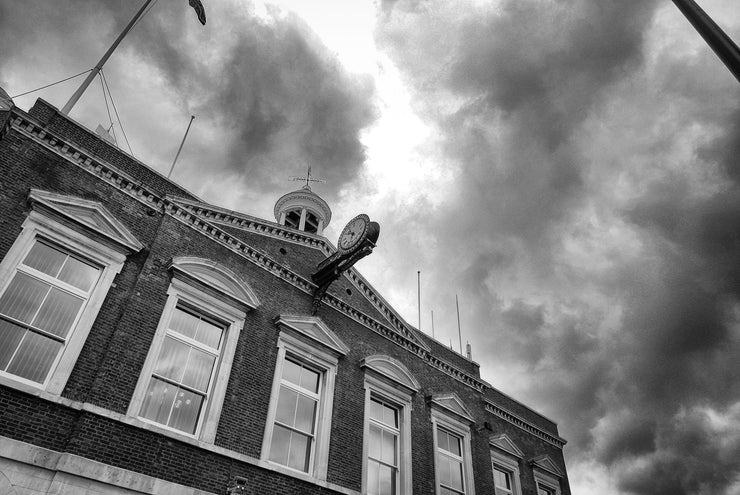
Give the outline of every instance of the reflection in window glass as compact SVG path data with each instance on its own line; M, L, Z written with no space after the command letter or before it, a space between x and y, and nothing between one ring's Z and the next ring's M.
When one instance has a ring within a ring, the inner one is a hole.
M269 458L272 461L307 473L310 467L311 451L313 447L319 401L320 373L298 361L287 357L283 363L282 372Z
M371 495L395 495L398 489L399 461L399 443L400 433L398 421L399 409L377 398L372 397L370 401L369 414L367 493Z
M495 491L496 495L512 495L512 488L511 473L498 465L494 465L494 479Z
M38 383L43 384L64 348L101 272L100 268L81 260L64 250L41 241L36 240L16 270L9 284L0 297L0 371Z
M140 416L150 420L190 434L195 434L212 384L225 326L219 326L213 321L202 315L198 315L178 306L173 311L168 327L141 409Z
M437 431L437 467L441 494L465 494L465 487L463 470L462 443L462 438L438 426Z

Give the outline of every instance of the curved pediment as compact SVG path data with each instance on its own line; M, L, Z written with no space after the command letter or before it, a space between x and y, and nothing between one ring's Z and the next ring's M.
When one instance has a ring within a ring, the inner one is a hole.
M410 390L415 393L421 388L419 383L404 365L398 361L388 356L382 355L373 355L362 360L361 366L371 370L392 382L395 384Z
M193 257L175 257L172 262L170 268L185 274L190 277L203 284L242 303L246 306L252 309L256 308L260 304L258 299L251 287L232 271L210 260Z

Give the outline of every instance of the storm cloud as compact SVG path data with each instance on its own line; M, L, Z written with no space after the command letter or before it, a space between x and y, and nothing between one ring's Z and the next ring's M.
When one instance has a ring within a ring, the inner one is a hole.
M498 362L487 369L493 385L531 398L539 408L560 421L572 474L595 460L609 471L619 492L652 495L683 493L722 494L739 493L737 408L740 404L740 270L740 221L738 172L738 88L710 52L681 56L661 46L653 31L660 4L654 1L517 1L463 10L437 2L386 2L378 35L418 92L417 108L435 122L447 166L454 168L455 188L449 194L447 208L429 219L441 234L429 259L437 267L427 285L443 287L452 280L466 302L466 328L480 362ZM722 82L709 86L681 72L707 68ZM449 306L449 292L428 297L430 306ZM656 85L643 90L646 78ZM686 36L695 35L686 22Z
M304 18L269 1L204 0L209 22L202 28L184 0L157 3L104 69L137 157L162 172L168 169L191 114L198 115L174 177L209 202L269 218L275 199L297 185L286 181L309 165L328 183L314 189L330 202L336 218L327 235L362 209L383 226L378 248L357 267L412 324L416 324L416 271L422 276L422 330L457 350L456 295L459 299L463 341L470 340L484 379L559 422L573 493L616 495L740 495L740 181L740 88L671 2L655 0L385 0L373 3L373 57L368 74L349 71ZM134 6L88 0L40 1L0 2L0 85L12 95L90 68L132 14ZM740 16L733 0L700 0L733 39L740 40ZM71 115L92 127L107 120L99 88L89 90ZM367 138L382 124L397 124L393 100L407 98L411 117L392 130L393 144ZM60 107L74 88L76 81L47 89L40 95ZM413 143L409 154L395 156L397 143ZM15 99L23 109L33 104L36 94ZM383 92L398 83L403 98ZM348 21L337 14L334 28Z
M320 174L338 189L356 176L366 157L360 138L361 131L376 119L373 80L366 75L349 73L299 17L274 7L258 13L251 2L207 2L208 22L201 28L191 8L184 2L154 6L105 68L113 89L121 90L122 79L129 79L136 93L148 93L152 86L166 86L168 99L184 113L197 115L185 160L186 177L205 172L226 177L250 190L255 183L274 197L284 192L287 177L305 172L307 165L320 166ZM31 55L24 46L26 33L44 37L49 46L62 42L64 32L79 32L78 53L65 62L78 71L92 65L135 11L133 5L126 9L88 0L65 0L48 9L44 2L4 3L0 8L0 29L5 53L12 55L0 63L0 81L4 70ZM120 119L130 127L162 117L153 106L126 109ZM146 136L152 144L165 139L171 158L185 128L186 117L170 135ZM198 132L219 140L218 151L200 146ZM107 37L90 28L90 18L106 30ZM84 12L84 17L69 15Z

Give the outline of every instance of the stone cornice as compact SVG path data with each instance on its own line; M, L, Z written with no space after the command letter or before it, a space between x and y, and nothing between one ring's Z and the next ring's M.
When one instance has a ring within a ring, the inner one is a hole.
M54 153L123 192L134 199L152 208L162 211L164 204L163 198L159 197L154 191L125 173L119 170L78 145L66 141L54 133L43 128L42 124L26 114L14 108L9 124L14 129L37 142Z
M300 231L242 213L182 198L171 196L167 198L177 202L193 213L202 217L213 223L225 225L289 242L304 245L318 249L327 256L333 253L335 249L328 240L321 236Z
M531 434L561 449L567 442L565 439L547 432L509 411L494 403L487 399L484 399L486 411Z

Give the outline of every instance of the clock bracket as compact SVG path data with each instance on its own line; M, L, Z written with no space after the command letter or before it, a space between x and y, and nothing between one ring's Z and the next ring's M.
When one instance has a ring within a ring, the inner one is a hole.
M378 239L380 228L378 222L369 222L367 235L363 241L348 251L338 251L328 257L318 264L316 272L312 274L311 278L317 286L314 292L312 308L312 315L316 315L321 303L323 297L332 283L336 280L347 270L353 266L356 262L372 253Z

